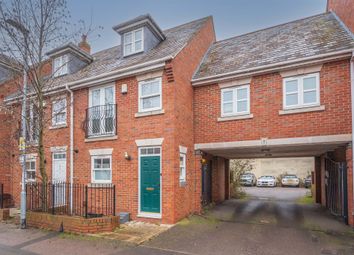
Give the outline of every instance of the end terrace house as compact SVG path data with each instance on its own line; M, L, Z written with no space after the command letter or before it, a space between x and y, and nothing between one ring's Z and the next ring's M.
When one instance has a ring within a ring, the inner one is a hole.
M92 54L85 36L78 46L71 43L48 52L51 74L51 82L47 89L46 110L48 115L53 114L53 118L45 127L45 145L47 174L49 181L81 183L93 186L99 184L116 184L116 212L130 212L132 219L155 221L166 223L173 223L200 208L199 196L194 196L198 187L196 172L192 171L195 167L193 121L193 89L190 84L192 76L206 51L215 40L212 17L207 17L162 31L150 15L143 15L113 27L117 35L117 46ZM19 205L21 170L18 158L14 156L12 163L13 194L16 205ZM37 152L29 150L27 157L27 181L39 181ZM18 104L15 94L6 98L7 104ZM30 145L36 147L36 134L29 134ZM30 124L35 125L35 117L29 104L29 115L33 120ZM58 109L63 109L58 115ZM35 130L30 128L30 133Z

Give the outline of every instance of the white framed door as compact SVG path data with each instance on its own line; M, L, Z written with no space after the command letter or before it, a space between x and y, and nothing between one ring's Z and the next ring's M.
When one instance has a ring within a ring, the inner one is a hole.
M66 152L54 152L52 158L53 165L52 168L52 182L55 186L54 191L53 189L54 195L54 204L56 207L60 206L65 205L66 197L66 183L65 185L66 179Z

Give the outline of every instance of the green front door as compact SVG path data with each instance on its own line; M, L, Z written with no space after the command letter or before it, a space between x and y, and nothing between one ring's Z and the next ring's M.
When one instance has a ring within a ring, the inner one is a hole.
M141 160L141 166L140 164L141 172L140 176L141 180L140 182L141 188L141 211L143 212L160 213L160 156L143 156L139 159Z

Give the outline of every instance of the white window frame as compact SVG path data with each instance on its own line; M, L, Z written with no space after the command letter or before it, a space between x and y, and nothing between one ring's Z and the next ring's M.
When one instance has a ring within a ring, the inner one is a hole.
M140 81L138 85L138 107L139 112L148 112L160 110L162 109L162 79L163 78L159 77L157 78L156 78ZM158 81L159 83L159 92L154 94L143 96L142 95L142 86L146 84L154 82L154 81ZM159 107L155 107L146 109L141 108L143 107L142 100L146 98L154 97L156 96L160 96L160 103L159 101L160 106Z
M97 184L111 184L112 182L112 155L92 155L91 158L91 182ZM110 161L110 179L108 180L95 180L95 177L94 172L97 171L103 170L105 171L109 169L105 169L95 170L94 167L94 160L97 159L107 159L107 157Z
M135 29L135 30L124 33L123 38L123 50L124 56L127 56L141 52L145 51L144 50L144 28L142 27L143 28ZM132 49L131 53L126 53L125 47L126 49L126 44L132 44ZM136 40L135 35L136 31L137 32L140 31L142 35L141 40ZM135 46L138 41L141 41L141 46L142 44L141 50L136 50ZM127 43L125 42L126 38L129 35L131 35L132 40L131 43Z
M238 86L226 88L221 89L221 116L224 117L234 116L245 115L250 114L250 85L248 84L246 85ZM237 108L237 102L241 101L245 101L245 99L239 100L237 98L237 94L239 89L247 89L247 110L245 111L239 112ZM232 103L233 108L232 112L228 113L224 113L224 92L227 92L230 91L233 93L233 99L232 101L228 101L228 103Z
M112 87L113 89L113 105L117 104L116 103L116 91L115 89L116 87L114 83L111 83L106 85L95 87L93 87L89 89L89 100L88 98L89 104L89 108L93 107L92 96L92 92L96 90L100 90L100 106L103 106L107 104L103 103L105 100L105 93L101 91L105 91L106 88L108 88ZM116 127L117 129L116 125L112 132L111 132L104 134L95 134L93 133L88 135L91 137L111 136L116 133ZM118 114L117 113L116 110L118 109L114 108L114 115ZM101 120L104 122L103 125L104 127L105 125L105 119ZM116 115L115 118L117 118Z
M68 74L68 55L66 54L59 56L55 58L54 57L53 64L53 76L56 77L57 77Z
M180 174L179 179L180 183L182 183L186 182L186 171L187 173L186 164L187 157L186 153L180 153L180 158L183 158L182 166L180 161L180 165L179 167L180 171ZM180 169L184 168L183 169L183 170Z
M52 102L52 126L66 125L67 123L67 102L66 98L63 98L56 100ZM65 106L64 109L60 109L60 111L59 112L55 112L54 109L55 108L54 105L62 101L63 101L65 102ZM61 122L57 122L56 119L56 115L59 114L65 114L65 120Z
M36 170L37 166L36 157L30 155L26 155L26 160L25 164L34 162L35 166L34 170L30 169L32 170L29 171L27 167L26 168L26 182L35 182L36 180ZM28 174L27 174L28 172L34 172L35 174L35 179L30 179L28 178Z
M318 106L320 105L320 82L319 73L314 73L310 74L298 76L285 78L283 80L283 109L292 109L309 107ZM312 78L313 76L316 80L316 102L312 103L304 103L304 92L313 91L315 89L304 91L303 80L307 78ZM298 104L289 106L287 106L286 101L286 96L292 93L286 93L286 83L290 81L297 81L298 87L297 93L298 95Z
M101 92L103 91L107 88L112 87L113 89L113 104L116 104L115 84L109 84L107 85L100 86L96 87L93 87L89 89L89 107L93 107L92 102L92 92L99 89L100 91L100 105L104 105L106 104L101 104L104 102L105 98L105 94Z

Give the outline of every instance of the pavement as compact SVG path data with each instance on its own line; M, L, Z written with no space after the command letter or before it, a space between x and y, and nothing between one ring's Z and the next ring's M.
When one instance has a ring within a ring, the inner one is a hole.
M345 225L338 219L329 214L326 210L316 205L299 203L299 199L309 190L293 188L281 188L278 192L271 188L244 188L248 198L240 200L229 200L207 211L201 216L190 216L154 238L139 245L115 240L110 240L89 236L80 236L43 231L34 229L20 230L17 226L10 224L0 224L0 254L48 254L52 255L61 254L99 254L158 255L162 254L173 255L207 255L211 254L264 255L302 255L323 254L354 255L354 234L353 229Z

